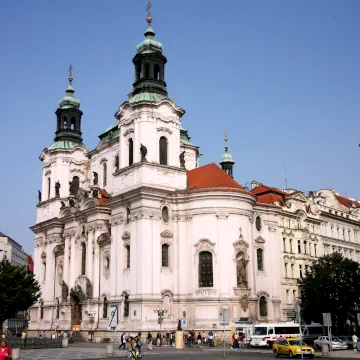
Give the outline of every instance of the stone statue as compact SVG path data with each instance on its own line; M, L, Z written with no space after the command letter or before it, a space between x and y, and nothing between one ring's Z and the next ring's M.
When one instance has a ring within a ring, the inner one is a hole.
M94 177L93 181L93 185L98 185L98 176L97 172L93 172Z
M249 261L244 258L244 255L243 255L239 257L237 261L237 286L240 287L246 287L248 286L247 275L247 271L246 267L248 262Z
M71 195L75 195L75 191L74 184L71 180L69 183L69 194Z
M69 290L67 285L64 281L63 279L61 286L62 288L62 297L63 301L66 301L67 299Z
M185 169L185 151L183 151L179 156L181 168Z
M93 296L93 288L91 283L89 279L86 279L86 293L87 297L92 298Z
M119 155L116 155L115 158L114 167L115 165L115 170L118 171L119 169Z
M60 197L60 188L61 186L59 181L58 180L55 184L55 197Z
M147 162L146 156L147 154L147 149L142 143L140 148L141 156L141 162Z
M42 200L42 194L40 190L38 190L38 202L40 203Z
M66 206L64 202L65 201L61 201L61 208L62 208Z

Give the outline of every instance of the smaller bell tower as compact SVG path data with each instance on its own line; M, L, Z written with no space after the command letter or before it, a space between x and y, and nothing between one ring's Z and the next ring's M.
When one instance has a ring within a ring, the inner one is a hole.
M233 178L233 166L235 163L232 158L232 156L228 151L228 141L227 130L225 130L225 139L224 137L225 143L225 152L222 156L221 159L220 164L222 168L227 174Z

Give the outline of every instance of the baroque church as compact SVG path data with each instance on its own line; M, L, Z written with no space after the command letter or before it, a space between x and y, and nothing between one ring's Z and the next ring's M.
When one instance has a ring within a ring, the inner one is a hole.
M167 310L162 325L163 329L174 329L185 313L191 329L209 329L219 327L219 308L229 308L231 325L242 317L254 322L286 320L298 295L298 280L316 258L325 253L323 242L327 242L330 251L346 247L338 245L345 241L349 256L359 256L359 203L341 197L330 189L306 195L298 191L281 190L254 183L251 190L241 186L232 177L234 163L225 139L225 151L218 167L215 163L199 166L199 147L193 144L188 133L181 125L185 111L174 102L168 93L165 74L166 59L161 43L156 40L149 13L145 39L137 46L133 62L136 76L132 91L115 113L116 123L101 134L98 146L90 151L83 143L81 128L83 114L72 84L73 80L70 68L69 85L56 111L56 128L54 142L42 151L42 187L39 193L36 224L31 228L35 235L34 272L41 286L42 297L30 310L29 331L78 329L85 334L94 330L96 341L108 336L110 308L117 307L117 331L159 331L158 316L153 309L162 308ZM333 238L335 228L344 228L351 241Z

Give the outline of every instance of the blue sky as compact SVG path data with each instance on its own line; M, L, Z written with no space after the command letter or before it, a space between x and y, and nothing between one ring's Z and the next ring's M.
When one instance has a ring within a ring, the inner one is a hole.
M284 161L286 165L289 186L304 191L333 187L342 194L359 199L360 117L360 2L356 0L276 1L153 0L152 17L157 40L162 41L167 58L166 79L170 96L187 111L182 122L203 154L201 164L219 161L224 149L223 134L226 127L229 132L229 148L235 160L235 179L243 185L254 179L272 186L284 187ZM41 180L41 163L38 158L43 148L52 143L55 129L55 109L67 86L68 66L73 63L74 87L84 113L82 125L84 141L91 149L97 145L97 135L116 121L113 115L132 88L134 73L132 62L136 45L142 41L146 25L146 0L121 0L35 1L1 0L0 5L0 67L1 71L0 92L1 129L0 156L2 203L0 210L0 229L22 244L27 251L32 252L33 233L27 228L35 223L37 195Z

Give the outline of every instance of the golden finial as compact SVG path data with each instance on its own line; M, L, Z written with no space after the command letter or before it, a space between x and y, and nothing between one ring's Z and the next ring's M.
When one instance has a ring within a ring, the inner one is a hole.
M228 135L227 137L228 131L229 130L225 129L225 139L224 139L226 143L228 140Z
M147 12L147 16L146 21L147 21L149 25L149 27L152 21L151 13L150 8L151 10L152 5L150 1L148 1L146 8Z
M72 85L73 78L72 75L72 68L73 68L71 64L70 63L69 70L69 75L68 80L70 85Z

